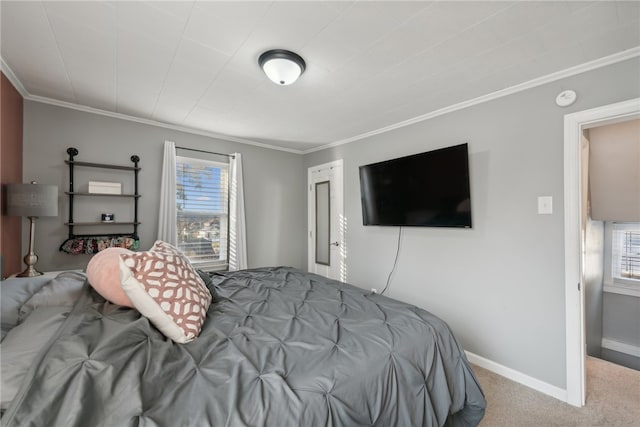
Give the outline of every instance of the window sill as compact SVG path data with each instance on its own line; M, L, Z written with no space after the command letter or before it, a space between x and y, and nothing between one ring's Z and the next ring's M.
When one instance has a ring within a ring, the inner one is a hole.
M605 283L604 286L603 291L609 293L613 293L623 295L631 296L640 298L640 286L636 285L629 284L613 283Z
M201 270L205 272L227 271L228 271L229 267L228 264L211 264L201 263L203 264L192 263L192 266L197 269Z

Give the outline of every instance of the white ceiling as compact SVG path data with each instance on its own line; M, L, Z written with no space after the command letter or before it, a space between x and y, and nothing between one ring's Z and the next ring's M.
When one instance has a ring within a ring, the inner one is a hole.
M640 2L512 1L387 1L263 2L161 1L137 2L103 1L63 2L39 1L31 2L1 1L1 56L30 99L54 100L300 151L354 138L456 104L594 60L640 47ZM273 48L291 49L305 58L308 70L292 86L277 86L267 79L256 64L260 53Z

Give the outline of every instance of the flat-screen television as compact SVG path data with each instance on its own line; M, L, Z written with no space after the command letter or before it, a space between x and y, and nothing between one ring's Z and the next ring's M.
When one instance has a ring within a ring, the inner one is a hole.
M471 228L471 220L470 185L468 159L468 143L462 144L363 166L359 168L363 221L364 225L446 227L456 227Z

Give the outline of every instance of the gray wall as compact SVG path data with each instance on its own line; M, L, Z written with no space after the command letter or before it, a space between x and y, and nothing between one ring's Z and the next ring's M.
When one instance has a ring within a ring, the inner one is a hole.
M640 348L640 298L635 296L623 295L615 293L605 292L604 296L603 311L603 337Z
M423 307L446 320L466 349L474 353L561 388L565 388L566 379L564 265L563 156L563 119L565 114L640 96L640 63L635 59L552 83L360 141L305 155L305 167L343 158L344 162L345 213L347 221L347 281L364 288L383 286L394 260L398 227L362 227L358 170L360 165L469 141L473 220L472 230L416 228L405 229L398 266L387 295ZM578 91L578 102L569 108L557 108L553 102L558 93L569 88ZM536 214L537 196L553 196L553 215Z
M286 265L302 268L306 266L304 233L306 229L306 218L304 208L306 201L305 185L301 182L307 174L300 155L221 140L45 104L25 100L24 107L24 180L58 185L60 189L60 216L56 218L39 218L36 228L35 251L39 257L37 268L43 271L85 268L90 256L75 256L59 252L58 247L67 238L68 229L62 224L68 220L68 200L64 192L68 190L68 168L64 161L67 157L66 150L70 145L80 150L76 160L83 161L131 165L129 159L132 154L139 154L141 167L139 189L141 194L139 215L142 222L139 231L142 249L148 249L155 240L158 220L159 192L164 140L174 140L178 146L229 153L240 152L243 156L249 266ZM119 206L120 201L109 198L92 198L80 202L100 205L78 207L86 211L115 212L119 219L129 214L131 208ZM88 179L122 181L125 186L130 184L132 174L126 173L115 179L106 171L78 168L78 181ZM22 252L26 254L28 227L24 226Z

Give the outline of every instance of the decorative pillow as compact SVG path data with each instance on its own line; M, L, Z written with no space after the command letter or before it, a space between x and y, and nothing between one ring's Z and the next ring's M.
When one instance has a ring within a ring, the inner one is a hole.
M178 249L162 241L157 241L149 251L121 255L119 263L122 287L138 311L145 316L166 336L178 343L186 343L196 338L199 334L212 298L210 293L200 276L187 259Z
M117 248L113 247L99 252L92 257L87 266L86 275L91 286L102 296L109 301L116 304L129 307L135 307L129 298L121 286L120 275L120 255L127 254L133 254L133 251L123 248Z

